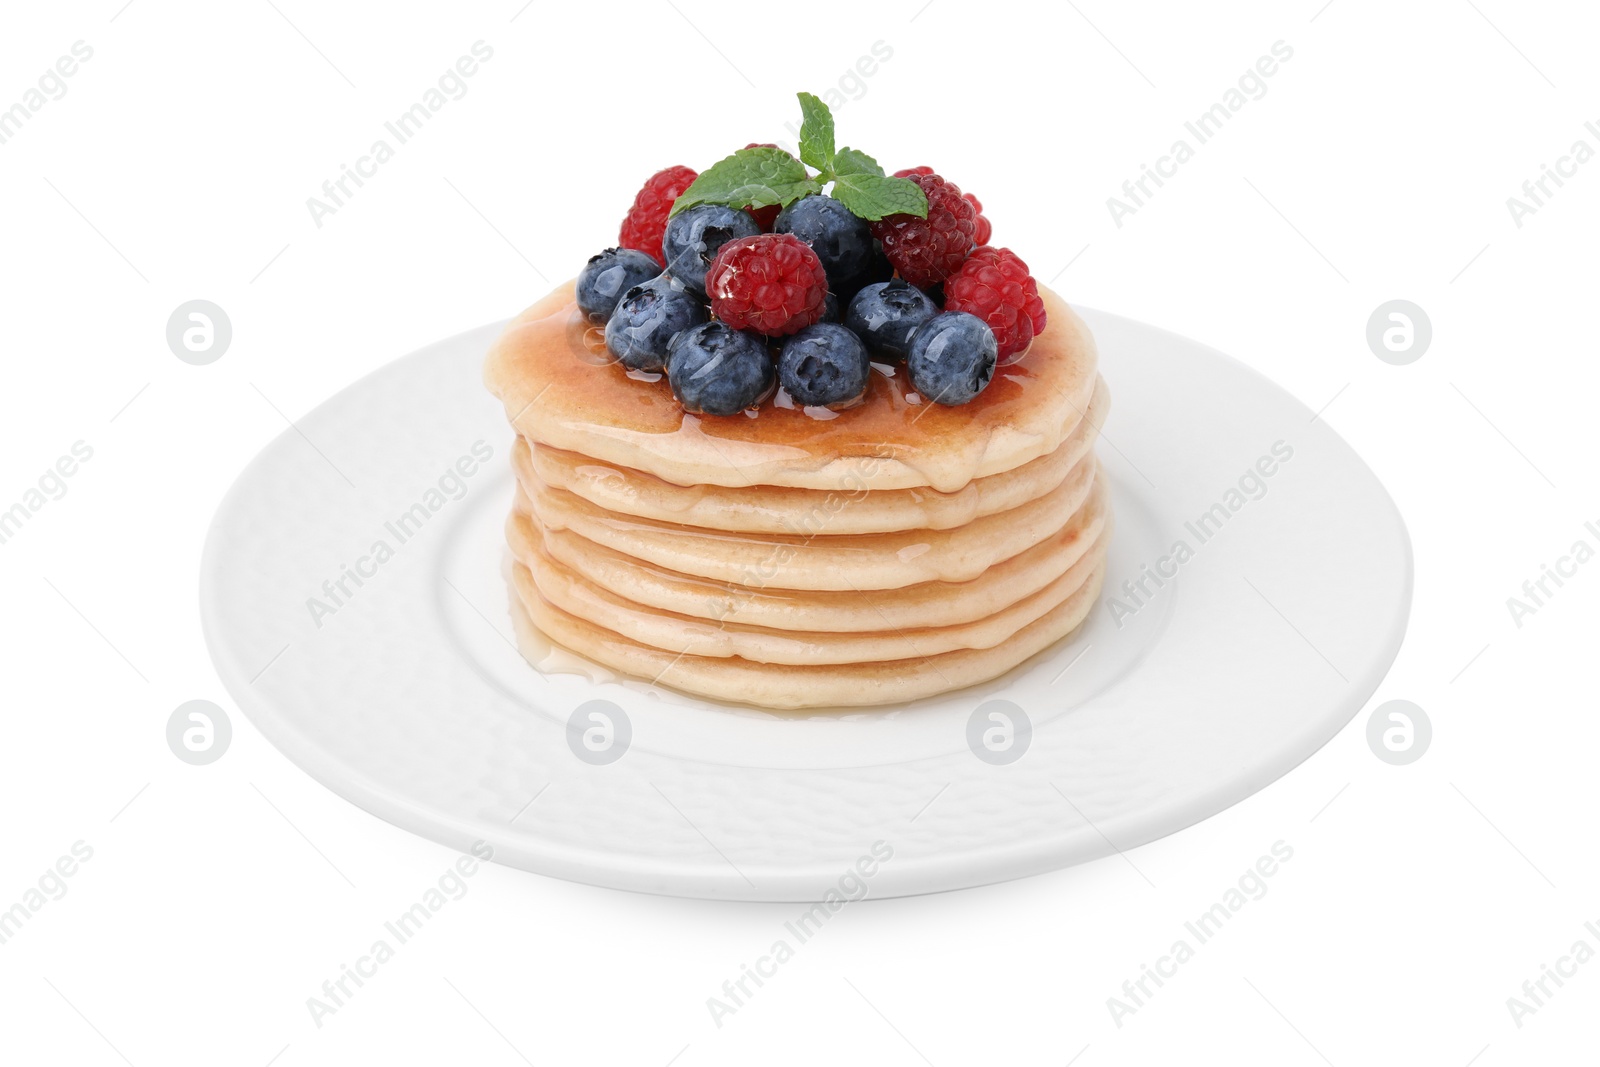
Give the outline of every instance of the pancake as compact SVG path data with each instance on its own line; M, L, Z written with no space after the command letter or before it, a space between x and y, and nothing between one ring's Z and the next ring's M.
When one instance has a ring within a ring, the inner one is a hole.
M704 697L780 710L816 707L854 707L892 704L931 696L994 679L1075 631L1093 607L1104 577L1103 559L1097 557L1087 579L1059 605L994 647L946 652L939 655L843 665L787 665L674 653L639 643L571 615L546 601L539 593L528 567L513 563L512 613L524 655L535 664L541 657L541 635L608 668Z
M601 332L577 311L570 281L520 315L493 345L484 370L487 387L500 399L515 430L533 442L648 473L678 486L779 486L832 491L926 488L955 493L975 479L1010 471L1057 449L1079 423L1096 387L1097 350L1084 323L1058 296L1039 287L1051 323L1019 361L999 369L985 391L968 404L951 408L926 402L911 389L903 364L873 373L864 402L822 419L804 409L767 404L749 417L700 417L685 412L660 375L632 375L608 357Z
M1089 499L1059 532L965 583L932 582L909 586L869 600L856 591L805 591L747 588L687 575L642 562L566 531L538 529L528 515L514 512L507 521L507 537L514 557L527 565L543 554L639 607L702 619L775 629L851 633L958 625L987 617L1046 587L1110 534L1105 482L1097 477Z
M974 480L951 494L928 489L828 491L777 486L753 486L736 489L713 485L681 486L643 472L545 446L530 449L526 438L518 437L514 446L518 467L530 470L545 484L571 492L607 511L696 527L750 533L799 534L859 534L924 529L950 529L1036 499L1061 483L1075 464L1092 448L1109 410L1109 392L1101 378L1084 415L1060 448L1011 470Z
M610 670L696 695L777 710L892 705L993 680L1078 629L1100 593L1110 538L1108 491L1093 448L1110 407L1094 342L1081 320L1053 292L1039 291L1052 322L1018 362L999 368L986 390L968 404L950 408L928 402L911 387L904 364L874 363L864 400L843 411L797 407L781 392L772 402L728 418L685 413L660 373L627 372L605 350L603 333L578 313L569 282L520 315L492 346L483 373L518 436L511 454L518 489L507 525L513 615L524 656L537 666L553 642Z
M1099 465L1092 454L1079 461L1061 484L1040 498L1016 508L984 517L956 529L810 537L787 535L751 535L705 530L607 512L571 493L539 484L529 471L520 471L516 508L528 511L545 528L570 530L587 539L643 561L688 574L755 587L815 590L889 590L931 581L964 582L975 578L988 568L1039 543L1061 529L1088 498Z
M1103 550L1094 548L1041 590L982 619L947 627L884 628L879 632L845 632L782 630L700 619L643 608L586 579L534 546L517 560L527 566L539 595L558 609L628 639L671 652L718 658L737 657L758 662L795 665L867 663L934 655L962 649L991 648L1007 640L1018 630L1042 617L1078 589L1103 559ZM858 595L858 602L869 609L876 600L895 596L891 593Z

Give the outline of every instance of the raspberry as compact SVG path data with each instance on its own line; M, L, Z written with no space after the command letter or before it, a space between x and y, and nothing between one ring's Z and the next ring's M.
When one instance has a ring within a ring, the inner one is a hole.
M619 247L635 249L651 256L660 264L665 265L662 241L669 213L674 202L698 176L693 169L682 166L673 166L657 172L641 188L621 225L618 243Z
M964 196L973 206L976 212L974 241L976 246L983 246L987 245L992 235L992 225L982 213L982 204L975 195L968 193Z
M772 232L774 222L781 210L781 205L770 205L762 207L748 207L744 209L757 223L763 233ZM746 149L759 148L776 148L780 146L772 143L750 143L745 146Z
M827 291L825 270L816 254L805 242L790 234L771 233L736 239L721 246L706 274L706 286L714 316L734 329L749 329L768 336L789 335L820 320L824 311Z
M1012 357L1025 351L1034 336L1045 329L1046 315L1036 282L1024 261L1009 249L980 246L972 251L960 269L945 281L946 311L963 311L973 314L988 324L995 334L1001 363L1013 362Z
M988 243L992 234L992 225L982 214L982 204L975 195L968 193L964 196L973 206L977 214L975 225L974 244L980 246ZM907 178L919 175L930 175L934 173L930 166L917 166L896 171L893 176Z
M928 217L922 218L908 214L894 214L870 223L872 233L882 244L885 253L902 278L919 288L928 288L942 281L958 270L974 245L976 211L956 186L935 174L910 174L909 179L920 186L928 199Z

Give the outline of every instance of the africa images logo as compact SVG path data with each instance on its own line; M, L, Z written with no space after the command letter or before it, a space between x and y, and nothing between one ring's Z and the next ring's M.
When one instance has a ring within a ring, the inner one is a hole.
M493 448L480 439L472 444L470 452L459 457L423 493L420 498L383 525L384 535L375 539L364 554L357 556L354 565L340 564L337 575L323 582L320 595L306 597L305 605L315 629L321 629L326 618L336 614L347 605L367 582L377 577L382 566L394 558L401 547L424 531L430 519L449 503L462 500L469 493L469 481L493 455Z
M1118 592L1108 594L1104 599L1105 607L1118 629L1155 599L1158 593L1178 575L1179 569L1193 559L1198 549L1216 537L1227 523L1250 503L1264 498L1269 492L1269 480L1294 457L1294 447L1280 439L1237 478L1236 484L1226 489L1218 500L1183 526L1189 537L1179 537L1165 555L1141 565L1136 576L1123 581Z

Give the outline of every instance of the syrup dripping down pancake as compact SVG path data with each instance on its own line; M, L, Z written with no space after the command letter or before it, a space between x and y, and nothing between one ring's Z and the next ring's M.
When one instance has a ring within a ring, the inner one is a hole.
M1065 302L1043 288L1039 289L1051 322L1019 362L1000 368L985 391L969 404L950 408L924 401L910 386L903 365L873 373L864 402L825 419L768 402L751 416L699 417L685 412L664 380L644 381L609 360L600 332L578 313L569 282L523 313L493 345L485 366L486 385L502 402L514 429L532 442L648 473L679 486L777 486L836 491L929 487L952 494L974 480L1012 470L1056 450L1078 425L1096 389L1097 352L1087 328Z

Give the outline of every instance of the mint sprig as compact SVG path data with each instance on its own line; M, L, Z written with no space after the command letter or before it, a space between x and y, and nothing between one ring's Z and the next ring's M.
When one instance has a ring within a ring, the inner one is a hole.
M715 203L737 208L786 204L818 189L801 162L782 150L773 148L754 148L740 150L718 162L701 174L674 203L672 214L703 203Z
M813 93L798 93L803 118L799 141L799 160L778 148L741 149L705 170L674 203L671 215L706 202L739 208L789 204L805 196L821 193L831 184L831 195L857 216L872 222L897 213L926 218L928 206L925 194L914 181L886 176L882 167L868 154L848 147L835 150L834 120L827 105ZM807 169L807 164L818 172L813 176Z
M825 173L830 172L835 158L834 125L830 110L822 100L813 94L801 92L797 94L802 109L802 125L799 137L799 155L803 162Z

